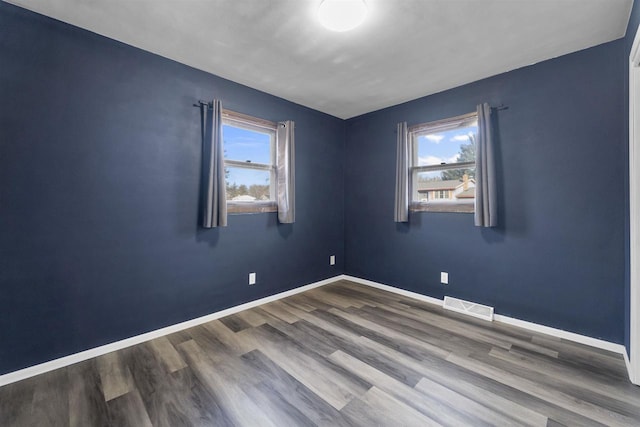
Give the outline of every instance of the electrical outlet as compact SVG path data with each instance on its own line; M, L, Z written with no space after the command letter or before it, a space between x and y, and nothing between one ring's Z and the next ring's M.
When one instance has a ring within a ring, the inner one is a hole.
M256 282L256 273L254 272L250 273L249 274L249 285L254 285Z
M447 283L448 285L448 272L441 272L441 283L446 285Z
M331 255L330 258L330 265L335 265L335 255Z

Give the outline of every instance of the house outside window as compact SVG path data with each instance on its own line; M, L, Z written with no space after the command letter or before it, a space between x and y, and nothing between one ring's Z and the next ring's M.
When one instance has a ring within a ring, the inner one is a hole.
M222 127L224 146L226 190L228 213L272 212L277 211L276 198L276 163L275 159L276 145L276 123L227 110L224 110L222 116Z
M410 170L411 210L418 211L452 212L473 213L475 208L475 159L477 132L477 112L439 121L416 125L409 128L409 136L412 148L412 165Z

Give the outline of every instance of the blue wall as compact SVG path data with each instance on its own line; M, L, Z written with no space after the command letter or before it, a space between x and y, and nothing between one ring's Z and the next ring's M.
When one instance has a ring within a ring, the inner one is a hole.
M344 121L323 114L71 26L0 2L0 247L0 374L183 321L342 273L344 254ZM232 215L226 229L204 230L197 227L201 153L199 109L191 107L195 99L221 98L226 108L275 121L287 119L296 120L297 223L278 226L275 214ZM258 283L249 288L246 275L257 271ZM337 255L337 266L329 267L327 257Z
M619 40L349 120L347 124L347 164L345 190L346 227L345 231L346 273L439 298L446 294L494 306L497 313L619 343L624 341L625 198L624 179L626 161L623 41ZM411 125L472 112L480 101L510 107L498 113L499 228L493 229L474 228L472 214L412 213L409 225L393 223L396 123L406 121ZM440 271L449 271L449 287L439 285Z
M447 294L496 306L499 313L619 343L628 342L628 216L626 58L640 15L635 6L627 38L366 115L346 122L71 26L0 2L0 297L0 374L183 321L344 272L436 297ZM401 120L414 124L467 113L482 101L511 107L498 113L500 227L491 230L475 228L471 214L413 213L410 225L393 223L393 193L395 170L395 124ZM204 230L197 227L201 153L199 114L193 101L220 97L227 108L272 120L296 120L297 222L291 226L278 225L275 214L233 215L226 229ZM451 284L446 288L439 284L439 271L449 271ZM250 288L246 283L248 271L258 272L258 284ZM337 266L327 266L330 253L337 255Z

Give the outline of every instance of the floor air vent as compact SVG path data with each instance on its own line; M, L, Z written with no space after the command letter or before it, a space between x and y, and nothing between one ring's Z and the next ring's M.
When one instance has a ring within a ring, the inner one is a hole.
M494 308L491 307L446 296L444 298L443 308L465 314L485 320L493 321Z

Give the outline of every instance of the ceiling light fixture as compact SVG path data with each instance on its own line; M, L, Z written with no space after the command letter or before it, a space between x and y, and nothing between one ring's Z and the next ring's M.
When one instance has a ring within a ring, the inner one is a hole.
M318 17L321 24L328 29L333 31L342 32L350 30L360 25L365 19L367 12L367 8L364 0L323 0L318 9Z

